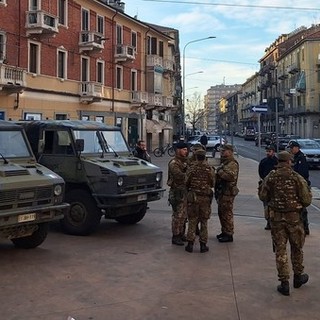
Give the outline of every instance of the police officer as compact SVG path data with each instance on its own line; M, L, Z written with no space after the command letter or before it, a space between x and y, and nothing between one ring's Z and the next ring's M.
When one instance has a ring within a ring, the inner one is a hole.
M289 239L291 249L291 261L294 274L293 284L294 288L298 288L308 282L309 276L304 272L303 259L303 247L305 238L303 224L300 214L302 208L310 205L312 198L311 192L304 178L291 168L292 155L288 151L283 151L278 154L279 163L276 170L271 171L269 175L265 178L259 191L259 196L260 200L268 202L271 228L271 233L275 251L278 277L281 282L277 289L280 293L286 296L290 295L289 279L290 275L287 250L286 246Z
M235 160L233 152L233 146L229 144L226 144L221 147L221 165L217 169L216 174L215 193L215 197L217 201L218 205L218 214L221 226L221 233L217 235L217 239L221 242L232 242L233 240L234 227L233 210L233 206L235 197L239 191L237 184L239 172L239 163Z
M278 160L275 153L275 147L272 145L267 145L265 149L266 153L266 157L261 160L258 167L258 171L260 179L259 183L262 183L262 180L269 174L271 170L275 169L275 167L278 163ZM265 230L269 230L271 229L268 212L268 207L266 202L263 202L265 219L267 220L267 223L265 227Z
M309 187L311 183L309 179L309 168L304 153L300 150L300 146L298 142L294 141L291 141L289 145L290 151L294 156L293 163L294 161L293 169L303 177L306 181ZM306 208L303 208L301 214L304 227L305 235L309 235L310 234L308 218L308 213Z
M201 254L210 250L206 244L208 240L208 233L207 222L211 214L211 206L213 195L213 190L215 178L214 169L206 162L206 151L200 148L195 151L196 162L187 169L186 185L188 193L187 196L187 204L188 226L187 239L188 243L185 249L188 252L192 252L196 234L196 228L200 222L200 231L199 233L200 249Z
M175 145L176 151L175 157L168 163L168 179L167 184L170 188L169 193L169 202L172 207L172 244L182 246L184 245L183 239L185 227L186 219L186 184L185 184L187 165L187 159L188 151L187 144L181 141Z

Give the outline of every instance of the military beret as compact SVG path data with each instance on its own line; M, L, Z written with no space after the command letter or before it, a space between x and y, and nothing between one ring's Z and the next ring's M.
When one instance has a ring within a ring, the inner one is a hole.
M233 146L229 144L226 144L222 146L221 149L222 150L229 150L234 151L234 150Z
M203 149L196 149L198 150L194 150L196 151L194 152L197 157L197 155L204 156L206 155L206 151Z
M300 149L300 144L299 143L295 141L291 141L288 146L290 147L288 148L299 147Z
M292 160L292 154L287 151L281 151L283 152L279 152L278 155L278 160L284 162L290 160Z
M179 142L175 145L175 148L178 149L188 148L188 147L187 143L181 141Z
M269 145L265 147L265 150L271 150L275 151L275 146L273 145Z

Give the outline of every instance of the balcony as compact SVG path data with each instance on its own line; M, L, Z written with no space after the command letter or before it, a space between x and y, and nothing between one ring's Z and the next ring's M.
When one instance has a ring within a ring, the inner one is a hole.
M157 55L148 55L147 58L147 67L161 67L162 69L163 65L163 58Z
M123 62L133 60L135 60L136 52L134 47L126 45L121 44L117 44L115 48L115 58L116 62Z
M169 59L163 59L163 67L165 71L172 71L170 72L174 71L174 61Z
M80 101L83 103L89 103L98 102L102 101L103 93L103 88L102 84L94 82L82 82L80 85Z
M287 67L287 72L291 74L294 74L299 72L300 71L299 67L295 64L293 64Z
M149 105L156 106L162 106L162 95L160 94L150 94L149 92L148 97L149 95L148 103Z
M173 106L173 97L163 96L162 99L162 105L167 108L172 108Z
M143 103L148 103L148 94L147 92L137 91L132 91L132 98L131 102L134 103L142 104Z
M20 92L24 91L24 90L26 86L26 70L17 67L1 64L0 65L0 90L2 90L9 94L14 93Z
M97 51L104 49L104 41L103 34L97 32L85 31L81 31L79 36L79 42L80 54L81 52L90 51Z
M58 17L57 17L42 10L38 10L36 11L27 11L26 14L26 24L25 26L27 35L40 34L54 35L59 32L58 27Z

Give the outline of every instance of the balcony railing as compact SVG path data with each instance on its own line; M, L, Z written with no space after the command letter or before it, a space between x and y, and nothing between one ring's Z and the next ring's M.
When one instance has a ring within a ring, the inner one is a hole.
M49 33L55 34L59 32L58 27L58 17L57 17L42 10L39 10L35 11L26 11L26 23L27 35L34 34L40 34L44 33L47 34L51 34Z
M102 84L94 82L82 82L80 85L80 98L82 102L86 102L89 103L101 101L103 96L103 88Z
M148 55L147 58L147 66L149 67L153 67L158 66L163 67L163 58L157 55Z
M148 103L148 94L147 92L137 91L132 91L132 102L135 103Z
M101 50L104 49L104 43L103 34L97 32L85 31L81 31L80 33L79 42L80 52L87 51Z
M174 71L174 61L173 61L169 59L163 59L163 68L166 70L170 71Z
M172 108L173 106L173 97L163 96L162 99L162 105L166 107Z
M134 60L135 59L136 51L134 47L126 45L120 44L115 46L115 58L117 62L130 60Z
M162 106L162 95L160 94L150 94L149 92L149 99L148 103L149 105L158 106Z
M4 90L7 90L11 92L19 92L23 91L26 86L26 70L17 67L1 64L0 65L0 88Z

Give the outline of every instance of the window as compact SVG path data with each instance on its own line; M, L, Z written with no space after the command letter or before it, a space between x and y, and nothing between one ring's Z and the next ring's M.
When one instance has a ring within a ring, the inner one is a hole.
M84 82L88 82L89 80L89 59L87 58L82 57L81 60L81 81Z
M153 37L151 39L151 54L156 55L157 55L157 38Z
M131 90L133 91L137 91L137 71L135 70L131 70Z
M137 34L136 32L132 32L131 35L131 46L135 48L136 50L137 48Z
M5 33L0 32L0 62L3 62L5 60L6 56L6 37Z
M35 74L39 74L40 72L40 47L38 44L29 42L29 47L29 66L28 64L29 69L28 71Z
M118 89L122 89L123 87L123 71L122 67L118 66L116 68L116 88Z
M163 41L159 41L159 56L162 57L164 56L163 47Z
M56 113L55 116L55 120L67 120L68 118L67 119L67 114L62 114Z
M123 44L123 30L121 25L117 25L116 28L116 43L119 44Z
M68 6L67 4L67 0L58 0L58 10L59 24L63 25L67 25L67 10Z
M104 123L104 117L102 116L96 116L95 119L96 122Z
M25 113L24 116L24 120L41 120L42 118L42 114L40 113Z
M97 77L96 81L99 83L104 84L104 62L102 61L97 61L97 68L96 73Z
M81 30L84 31L88 31L89 29L89 11L86 9L82 9L81 13L82 17L81 24Z
M29 0L29 10L32 11L41 10L39 2L39 0Z
M147 54L150 55L151 53L151 38L149 35L147 38Z
M57 74L58 78L62 78L63 79L67 78L67 53L64 51L58 50L58 56L57 60L58 62L57 69Z
M102 33L100 34L104 34L104 18L103 16L99 16L98 14L97 19L97 32Z

